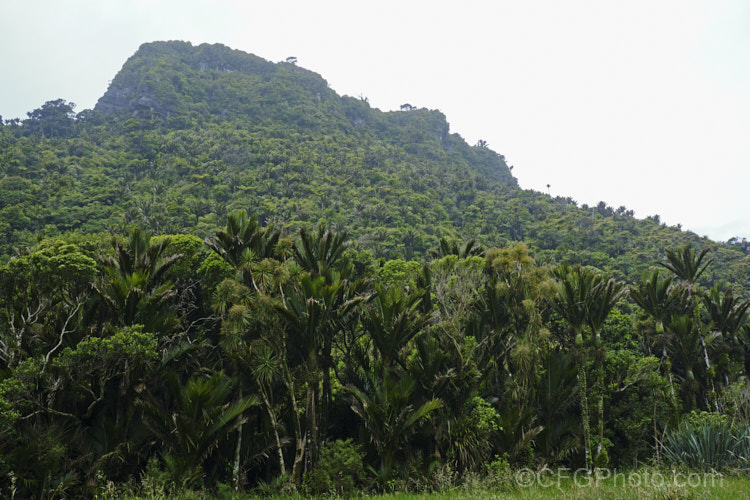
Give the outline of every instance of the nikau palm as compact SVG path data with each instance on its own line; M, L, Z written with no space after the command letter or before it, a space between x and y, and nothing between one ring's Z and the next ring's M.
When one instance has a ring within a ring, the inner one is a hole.
M209 377L192 377L183 385L175 374L168 374L166 382L176 398L172 407L150 398L142 398L138 403L143 412L145 424L159 441L163 449L162 457L176 482L188 485L198 480L203 464L215 450L221 440L245 422L244 412L258 401L254 398L243 398L232 400L232 380L222 372L218 372Z
M370 302L364 307L363 324L380 356L384 371L393 371L393 363L400 363L402 368L406 368L399 356L400 351L431 321L432 315L420 313L419 308L423 292L419 290L406 295L399 287L386 288L380 285L375 284L376 293Z
M254 216L249 218L245 210L233 212L228 215L226 228L215 232L214 236L205 240L205 244L232 267L238 280L253 286L257 291L258 287L253 271L253 264L264 259L275 257L277 248L280 238L280 232L272 227L261 227Z
M712 259L704 260L709 250L708 246L696 255L695 251L690 243L686 245L679 247L677 251L667 250L667 260L658 264L672 271L677 277L691 285L695 283L705 271L712 261Z
M109 325L120 326L144 325L147 330L162 333L168 333L177 326L178 319L168 306L170 300L175 294L172 283L168 281L162 281L163 273L183 255L177 254L165 255L168 244L167 240L153 242L149 233L136 228L130 231L129 238L124 243L113 239L114 256L101 256L100 261L104 265L105 275L95 284L94 288L105 307L101 314L106 314Z
M363 389L351 385L346 387L352 396L352 410L361 419L381 457L381 468L386 477L390 476L396 454L402 444L406 442L407 438L416 431L419 424L427 419L430 413L442 406L439 400L433 399L416 406L412 397L416 383L406 374L397 379L387 377L383 380L369 374L362 382Z
M303 365L306 379L307 403L306 415L310 445L307 450L314 462L319 450L318 446L320 433L325 429L330 396L330 375L333 338L364 298L360 293L360 284L342 280L338 272L330 271L327 278L303 273L297 286L289 286L285 292L286 299L284 304L276 307L281 317L285 319L289 333L290 346ZM323 399L321 403L321 382Z
M590 447L590 420L589 413L586 363L588 359L589 345L592 341L595 348L600 351L602 345L600 335L601 330L607 317L624 293L623 285L598 273L578 265L572 267L565 263L554 269L553 274L558 281L553 302L558 313L570 326L579 364L579 382L581 389L581 414L584 436L585 467L589 469L592 457ZM602 352L597 352L596 369L598 375L599 395L598 407L599 427L599 436L597 448L597 460L603 449L603 407ZM593 339L585 339L587 326Z

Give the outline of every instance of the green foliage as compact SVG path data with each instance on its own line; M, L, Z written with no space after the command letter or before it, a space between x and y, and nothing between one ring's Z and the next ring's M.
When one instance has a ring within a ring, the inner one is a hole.
M606 353L605 374L607 389L604 395L605 413L608 422L606 436L613 445L610 462L611 466L622 467L633 466L645 457L652 456L655 441L655 429L663 429L677 410L673 405L671 394L672 388L667 378L660 373L659 360L652 356L644 356L637 350L623 345Z
M511 468L506 455L502 456L497 456L490 462L485 465L485 471L486 476L482 482L484 487L492 491L503 491L514 490L517 486L515 474Z
M165 468L174 484L179 487L198 485L202 482L203 465L214 451L222 439L242 424L246 419L243 415L248 408L257 403L256 398L248 397L232 401L232 380L222 372L218 372L208 377L191 377L186 383L182 384L174 373L167 374L167 382L176 400L169 406L152 396L140 399L138 403L144 414L144 423L160 443L161 457Z
M691 288L654 274L632 289L645 305L640 313L624 302L620 284L591 268L562 265L550 273L536 263L523 243L463 258L452 253L421 266L401 260L363 266L374 271L362 281L350 281L353 271L343 235L322 225L287 244L284 259L274 232L254 226L239 212L229 216L227 236L203 247L197 236L179 235L151 238L147 232L132 230L126 240L114 239L109 254L91 243L52 239L7 264L4 303L6 338L12 338L15 318L27 318L22 330L36 344L19 343L0 383L0 447L28 486L24 492L75 489L103 473L122 479L140 473L149 462L156 489L207 487L261 485L261 462L278 469L279 488L304 487L311 492L351 493L368 465L382 490L406 484L406 470L421 487L453 489L499 452L508 454L493 482L505 487L506 465L579 464L584 441L579 416L586 409L598 426L588 428L591 462L622 465L648 457L661 429L678 416L681 402L671 377L683 378L692 361L698 375L693 381L703 397L710 398L738 423L744 416L742 389L730 385L740 372L727 368L720 377L700 369L703 354L721 361L719 354L740 353L744 357L745 305L727 288ZM132 323L141 308L171 317L191 314L202 326L191 331L209 340ZM104 293L113 293L117 282L137 279L146 285L131 291L141 295L131 316L127 309L101 308ZM212 267L223 277L209 296L192 295L173 302L168 274L181 284L196 283ZM696 416L684 421L720 436L730 418ZM667 461L673 461L679 433L671 430L657 450ZM57 305L43 322L28 315L28 304ZM700 444L701 436L682 439L703 454L720 455L722 447ZM741 437L729 426L736 443L728 441L734 468L742 460ZM55 286L19 287L36 274L47 277ZM652 328L657 317L665 323L663 334L644 333L637 328ZM148 309L153 293L165 293L155 309ZM664 341L661 357L648 354ZM303 479L301 472L305 461L313 466ZM98 296L88 296L92 281ZM239 434L252 425L258 432Z
M503 158L483 144L475 148L453 133L440 111L412 108L384 113L355 98L337 96L321 77L288 61L276 64L221 46L168 42L143 45L127 62L95 109L73 116L71 103L52 101L0 129L0 467L0 490L32 498L108 494L197 497L188 489L206 487L233 498L254 487L259 494L306 488L311 492L352 495L369 469L381 489L453 490L472 481L493 488L508 488L511 466L625 466L654 458L706 466L745 467L750 400L743 378L750 368L750 262L737 244L719 245L604 203L592 207L519 189ZM686 410L717 410L722 414L692 414L676 425Z
M5 378L0 384L0 439L6 439L14 433L14 426L16 422L20 417L22 413L17 409L13 403L13 398L25 390L21 381L15 378Z
M729 468L746 468L750 459L750 429L745 427L739 428L732 428L731 424L725 416L706 412L693 412L684 418L680 425L675 429L668 431L662 444L665 460L671 465L698 469L706 471L715 470L723 470Z
M40 233L53 236L71 231L89 233L141 225L160 235L188 231L205 238L222 225L226 215L239 209L257 214L261 226L272 224L285 234L321 223L349 231L358 247L379 258L413 260L430 255L480 255L483 246L524 240L538 255L540 262L565 260L600 267L634 279L664 255L665 245L708 245L695 235L634 218L631 211L606 206L580 207L572 200L519 190L503 157L486 147L472 147L453 133L440 111L421 109L383 113L360 100L337 96L321 77L296 65L274 63L218 45L163 42L143 45L124 65L96 107L71 118L72 105L61 100L48 103L17 127L4 127L0 136L4 188L0 187L0 230L5 235L0 251L8 259L19 246L32 245ZM711 282L747 274L750 265L734 245L719 248L715 257L722 265L702 275Z
M384 371L393 371L396 363L404 368L406 366L402 351L415 336L419 335L430 322L432 318L430 314L423 314L419 310L423 292L418 290L407 294L401 287L386 288L376 283L375 288L375 295L366 307L362 318L363 326L368 333L378 354Z
M183 254L165 254L169 241L165 239L152 241L150 233L139 228L130 229L128 240L123 241L113 238L112 245L114 252L113 256L104 255L99 257L105 269L105 275L95 284L94 288L104 307L102 313L110 325L124 325L143 324L148 330L165 333L176 327L177 319L169 309L169 303L175 294L172 283L168 281L163 281L163 275Z
M185 284L194 278L197 271L203 264L209 254L202 240L198 237L193 235L176 234L172 235L158 236L153 238L154 243L158 245L163 241L167 242L166 252L171 255L179 255L182 257L174 263L164 274L164 279L177 283Z
M136 325L129 327L123 327L109 338L89 337L78 343L75 349L65 348L55 360L55 366L65 371L68 376L75 380L83 380L91 375L91 371L95 369L102 370L107 373L120 373L124 372L139 373L158 359L157 346L157 340L154 334L142 332L142 326ZM99 374L98 379L107 380L112 375Z
M16 298L30 303L34 298L49 295L65 296L67 291L68 298L83 293L97 272L96 262L77 245L61 239L53 239L44 241L31 252L11 261L0 270L6 287L12 289L16 294Z
M314 468L303 477L304 491L309 494L330 494L348 497L353 495L362 485L365 478L363 461L364 455L359 446L350 439L327 442L322 448L320 459Z
M733 425L741 427L750 427L750 392L747 381L741 380L726 387L722 393L720 401L723 412L731 418Z
M388 378L381 381L371 376L367 382L367 387L360 388L353 386L346 387L352 397L352 409L362 422L370 434L370 439L375 446L381 459L379 480L390 480L399 448L428 418L430 414L442 406L439 400L433 399L418 406L415 405L414 397L415 381L407 376L403 376L395 380Z
M726 415L714 412L694 410L683 416L683 422L686 426L696 428L706 427L720 429L731 427L731 423Z
M374 279L383 285L388 288L396 286L405 286L414 289L417 287L417 278L422 266L419 262L413 261L405 261L401 259L395 259L384 262L382 266L378 267L374 274Z
M230 264L229 264L218 255L214 253L210 253L200 265L197 271L197 275L207 290L214 290L221 281L232 276L233 270Z
M678 248L680 249L676 251L667 250L667 261L660 264L674 273L678 278L689 283L695 283L711 263L711 259L704 261L705 256L709 252L710 248L705 248L696 255L695 251L690 244Z
M34 135L46 138L63 137L71 135L75 129L74 112L75 104L66 102L62 99L46 102L42 107L27 113L28 119L24 121L24 132L29 135Z
M449 429L450 446L448 450L448 458L457 462L460 471L476 470L488 459L492 449L491 445L497 432L501 430L501 417L491 405L481 398L473 396L466 406L466 413L455 421Z

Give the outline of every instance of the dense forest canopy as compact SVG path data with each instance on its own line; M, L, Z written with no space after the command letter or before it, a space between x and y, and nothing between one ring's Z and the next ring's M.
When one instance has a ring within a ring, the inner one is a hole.
M382 489L409 476L428 479L437 466L473 473L489 467L557 465L595 467L667 459L670 448L661 444L671 430L707 419L747 426L750 413L744 380L750 361L748 244L743 240L717 243L660 223L658 216L639 221L626 207L588 206L519 188L506 161L482 140L472 146L451 131L443 113L404 104L399 111L381 112L362 99L336 95L322 78L289 60L275 63L219 45L160 42L143 45L124 65L94 109L75 113L75 105L59 98L0 126L0 458L1 488L42 496L95 494L105 481L132 482L146 475L183 488L288 486L312 493L371 486Z

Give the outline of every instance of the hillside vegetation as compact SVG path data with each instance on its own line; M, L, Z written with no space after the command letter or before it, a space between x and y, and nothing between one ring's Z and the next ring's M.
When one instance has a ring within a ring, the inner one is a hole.
M519 189L502 156L485 147L469 146L459 135L451 134L445 117L438 111L405 107L404 111L384 112L371 108L366 100L337 96L320 76L288 62L274 63L219 45L192 46L182 42L145 43L125 64L95 108L75 115L72 106L63 100L51 101L30 113L28 120L11 122L0 128L0 230L4 236L0 249L7 259L18 247L32 245L39 237L68 233L120 232L135 224L159 234L186 232L205 237L234 209L244 209L287 231L322 222L350 232L358 247L382 258L420 258L437 247L439 238L477 239L486 245L501 246L513 241L526 241L540 261L567 260L595 266L635 279L670 247L689 242L715 246L695 235L659 225L658 218L637 221L625 207L578 207L574 201ZM733 280L748 276L747 258L733 246L716 246L720 262L715 279Z
M745 242L717 243L660 223L657 216L638 221L625 207L587 206L520 188L503 158L481 142L473 147L452 132L441 112L405 105L401 111L381 112L362 99L336 95L321 77L289 61L274 63L218 45L160 42L143 45L125 64L95 108L75 114L73 105L60 98L0 127L0 491L7 496L51 498L102 495L113 488L124 495L186 490L328 493L349 495L356 491L431 490L472 480L485 489L506 488L512 469L625 467L640 463L711 470L746 470L750 459L750 392L744 383L750 363L750 263ZM722 444L707 454L704 441Z

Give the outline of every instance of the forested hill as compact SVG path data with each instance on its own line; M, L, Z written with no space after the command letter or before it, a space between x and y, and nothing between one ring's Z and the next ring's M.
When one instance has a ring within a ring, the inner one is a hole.
M436 163L438 168L460 163L467 169L507 186L518 186L502 157L487 151L476 152L458 136L449 132L449 126L443 113L404 105L404 111L385 113L370 107L365 98L339 97L321 76L296 65L294 58L276 64L252 55L220 45L202 45L195 47L185 42L145 43L134 56L129 59L95 107L100 112L122 116L161 117L168 128L181 129L204 125L204 120L241 123L243 127L269 132L273 136L297 133L296 139L303 140L325 136L341 140L341 133L365 142L367 156L361 160L371 166L377 166L377 152L369 149L371 141L403 149L402 153L426 158ZM467 176L473 172L460 172Z
M277 64L221 45L193 45L183 42L145 43L124 65L94 109L75 114L73 105L61 99L45 103L25 120L12 120L0 127L0 253L4 261L44 237L67 233L123 232L127 226L140 226L157 234L186 232L206 236L225 223L227 213L239 208L258 215L261 221L288 231L322 222L350 233L354 250L377 257L416 259L438 249L440 237L461 241L474 237L487 247L525 240L538 262L566 260L592 265L632 279L663 256L665 250L692 241L701 246L715 245L711 281L723 279L747 286L750 265L740 247L715 243L658 223L658 217L637 221L626 208L576 206L575 201L519 189L503 157L482 143L472 146L451 131L443 113L405 104L400 111L383 112L370 106L366 99L337 95L322 77L297 65L293 58Z
M320 76L298 67L293 59L276 64L220 46L168 42L143 45L125 64L95 108L75 114L73 105L60 98L0 126L0 497L37 498L205 497L237 498L246 492L354 496L358 492L470 492L477 497L519 492L528 471L622 469L645 463L663 469L742 472L750 462L750 322L750 262L746 242L717 243L660 223L658 216L638 221L626 207L588 206L519 188L503 158L482 141L473 147L453 133L441 112L405 105L393 113L370 108L366 99L337 96Z

